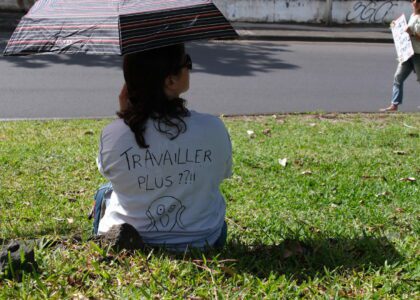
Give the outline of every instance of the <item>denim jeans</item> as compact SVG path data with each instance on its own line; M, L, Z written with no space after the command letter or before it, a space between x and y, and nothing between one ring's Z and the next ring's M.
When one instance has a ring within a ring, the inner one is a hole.
M103 217L106 207L106 196L108 196L113 191L111 183L106 183L101 186L97 191L94 197L95 202L94 206L93 215L93 234L97 236L100 219Z
M416 54L404 63L399 63L394 77L392 96L391 103L395 105L400 105L403 101L403 86L404 82L413 70L417 76L417 80L420 84L420 54Z

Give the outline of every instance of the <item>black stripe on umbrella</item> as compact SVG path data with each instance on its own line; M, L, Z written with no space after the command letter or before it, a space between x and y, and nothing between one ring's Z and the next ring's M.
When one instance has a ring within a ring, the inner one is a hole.
M199 6L193 10L189 8L173 10L168 12L160 12L136 15L128 15L120 17L120 25L122 45L122 54L126 54L188 41L211 38L236 37L236 33L217 8L212 4Z

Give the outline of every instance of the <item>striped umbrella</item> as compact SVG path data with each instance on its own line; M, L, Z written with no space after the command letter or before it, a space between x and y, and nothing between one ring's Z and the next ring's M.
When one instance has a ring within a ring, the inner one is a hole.
M4 55L25 55L41 53L59 53L70 54L77 53L100 54L115 54L122 55L175 44L193 40L213 38L236 37L236 32L215 5L209 0L38 0L26 15L21 20L5 48Z

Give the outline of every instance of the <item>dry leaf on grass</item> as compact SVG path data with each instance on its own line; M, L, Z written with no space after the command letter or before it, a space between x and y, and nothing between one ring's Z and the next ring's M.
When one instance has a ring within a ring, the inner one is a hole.
M248 137L251 138L255 138L255 132L252 130L247 130Z
M284 119L280 116L276 115L271 116L276 120L278 124L283 124L285 123Z
M73 295L71 299L74 300L88 300L89 298L80 293L77 293Z
M287 163L287 158L282 158L284 159L278 159L278 162L281 166L286 167Z
M405 123L403 125L408 128L412 129L416 129L416 127L409 125Z
M400 181L411 182L416 182L416 178L412 177L408 177L406 178L401 178Z
M363 174L362 179L381 179L385 181L387 181L386 177L382 176L378 176L374 175L375 176L368 175L364 175Z
M268 129L264 129L262 132L263 134L267 136L271 136L271 129L267 128Z
M294 164L296 164L298 166L303 166L304 164L304 160L302 159L296 159L295 161L294 159Z

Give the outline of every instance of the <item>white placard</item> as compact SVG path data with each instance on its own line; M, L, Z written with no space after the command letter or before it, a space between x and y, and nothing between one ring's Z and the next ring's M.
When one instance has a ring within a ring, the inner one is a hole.
M405 30L407 27L407 22L404 14L399 17L391 23L391 28L395 46L396 48L398 59L401 63L407 61L410 57L414 55L414 51L411 42L410 36Z

